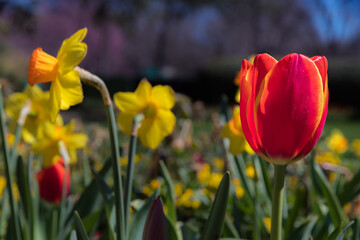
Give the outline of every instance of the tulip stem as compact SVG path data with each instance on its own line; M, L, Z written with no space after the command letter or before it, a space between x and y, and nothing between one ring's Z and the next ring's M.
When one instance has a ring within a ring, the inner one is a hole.
M79 75L82 82L95 88L99 91L101 95L104 102L108 123L110 140L112 157L112 163L114 182L115 201L116 223L116 236L117 240L125 240L126 232L125 226L124 205L123 188L121 175L119 147L117 133L117 127L115 119L113 107L111 98L105 83L102 79L95 75L79 67L75 67L75 70L79 72Z
M272 206L271 227L271 236L270 240L281 240L282 238L282 219L283 203L284 185L284 181L286 165L274 165L274 179L272 201Z

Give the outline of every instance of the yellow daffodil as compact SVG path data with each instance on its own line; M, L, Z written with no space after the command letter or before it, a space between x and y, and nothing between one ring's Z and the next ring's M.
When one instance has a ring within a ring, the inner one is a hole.
M263 217L263 222L266 229L269 234L271 231L271 218L269 217Z
M35 84L42 83L51 82L50 91L50 118L52 122L54 122L60 110L67 110L71 106L81 103L83 99L83 92L78 72L73 69L82 61L86 54L87 50L87 45L81 41L86 37L87 29L85 28L79 30L68 39L64 40L56 58L50 55L38 48L34 50L29 63L27 82L32 86Z
M339 154L343 153L347 150L348 146L348 141L344 136L340 130L336 129L334 129L331 133L331 134L326 140L327 147L332 151Z
M340 165L341 161L340 157L336 155L332 152L324 152L319 154L318 153L315 157L315 161L320 165L322 164L329 163L335 165Z
M360 139L354 139L351 145L352 146L352 150L355 154L356 156L360 157Z
M233 117L228 123L224 125L221 132L221 136L230 140L229 150L233 155L237 155L245 151L248 153L253 155L254 153L247 141L245 137L241 126L240 113L239 107L235 107L234 110Z
M114 95L114 102L121 112L117 119L119 125L122 132L129 136L131 132L133 117L138 114L143 114L144 117L138 130L138 135L141 142L144 146L154 149L160 144L162 140L172 132L174 128L176 120L175 116L171 111L171 109L175 103L174 92L171 87L159 85L152 87L150 83L146 80L142 80L137 88L134 92L119 92Z
M36 139L39 135L44 122L49 121L50 111L50 106L49 101L50 97L49 92L43 92L40 87L36 86L32 87L26 86L23 92L15 93L10 96L7 100L5 104L5 110L8 116L13 120L12 123L16 123L19 117L22 110L28 103L29 105L28 113L23 127L22 134L24 141L31 144L35 142ZM56 119L56 124L62 124L62 120L60 114Z
M77 161L77 157L76 150L85 147L88 140L87 136L83 134L73 134L74 126L74 120L65 126L58 125L54 125L48 122L44 123L44 126L42 136L37 142L32 145L32 149L35 155L39 155L43 156L43 167L49 167L53 165L59 159L61 155L59 147L61 141L65 146L70 158L70 163L73 163Z

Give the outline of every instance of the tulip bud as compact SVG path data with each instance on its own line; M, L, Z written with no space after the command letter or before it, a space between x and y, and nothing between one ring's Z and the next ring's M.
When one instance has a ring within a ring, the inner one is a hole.
M328 106L328 90L327 61L325 57L317 56L310 58L300 54L293 53L286 56L278 62L268 54L260 54L256 56L252 64L246 60L242 62L240 85L240 117L245 137L254 151L264 159L274 164L285 165L302 158L310 152L320 137L325 122Z
M142 239L143 240L167 240L168 238L167 224L163 210L163 207L160 199L159 195L156 199L155 197L148 213L143 232Z
M60 202L62 195L63 187L63 183L65 176L65 171L64 162L61 157L55 164L50 167L43 169L37 173L37 179L39 186L39 191L40 197L44 200L49 202L56 203ZM70 187L70 171L68 170L66 174L66 180L67 178L66 187L66 195L68 195Z

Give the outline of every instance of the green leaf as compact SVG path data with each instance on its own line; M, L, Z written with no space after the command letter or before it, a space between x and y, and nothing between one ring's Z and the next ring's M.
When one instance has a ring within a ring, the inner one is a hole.
M83 222L82 220L85 229L88 234L89 232L89 236L91 236L96 230L97 226L98 226L101 219L101 214L103 213L103 209L100 209L95 212L90 214L85 218L83 218Z
M95 171L93 171L93 174L95 178L105 203L105 207L106 217L108 223L108 227L109 235L110 239L115 239L115 235L114 231L113 226L115 226L115 221L116 221L112 216L113 209L114 205L114 197L113 192L100 175Z
M285 239L293 232L294 226L295 221L299 214L300 209L305 197L305 189L300 187L301 188L298 188L295 195L296 195L295 202L289 214L289 216L286 222L285 223L285 231L284 229L285 235Z
M267 162L261 158L259 158L257 157L259 164L260 162L261 169L261 173L259 177L261 178L263 183L264 183L267 194L270 200L271 198L272 200L272 184L270 179L268 175L268 170L269 166L265 166L267 165Z
M96 179L92 179L91 183L85 188L79 199L75 204L71 212L75 211L76 210L81 216L85 217L89 214L93 212L101 207L102 199L98 185L96 181ZM98 174L104 179L105 179L109 176L111 167L111 161L110 159L105 162L105 163L103 167L99 173ZM67 232L71 231L71 227L73 223L74 217L73 219L72 214L70 214L67 219L66 224L66 232Z
M333 222L335 226L341 225L340 224L340 222L346 222L348 221L341 207L340 203L338 199L334 193L332 188L331 187L322 171L319 166L315 164L314 169L316 177L319 181L320 185L328 206L330 215Z
M166 215L166 220L168 232L168 240L179 240L177 236L177 232L176 227L172 221L169 217L169 216Z
M352 230L353 230L353 233L352 240L358 240L360 236L360 226L358 218L355 218Z
M160 164L161 172L164 178L166 187L167 187L166 201L166 205L168 209L168 215L171 221L175 223L176 223L176 218L177 220L176 214L175 199L174 184L166 167L166 166L163 161L160 161Z
M87 235L83 224L80 217L77 212L78 211L74 211L75 226L76 228L77 238L80 240L88 240L88 236Z
M354 225L354 221L352 221L350 222L344 226L343 225L342 223L332 232L328 238L328 240L342 240L344 238L345 234L349 228L350 228L353 223Z
M360 193L360 171L358 171L350 181L344 184L344 186L340 194L339 193L339 198L342 205L350 201L356 196Z
M127 238L129 240L142 240L142 235L147 216L148 213L152 203L154 197L159 195L159 189L157 189L153 195L148 198L138 212L134 215L132 220L129 224L129 230Z
M211 209L210 214L205 225L204 231L202 237L203 240L219 239L221 235L222 230L224 223L226 211L228 200L230 184L230 173L227 171L224 175L221 182L219 187L216 193L215 199Z
M18 187L20 191L19 192L21 197L21 201L23 208L25 216L26 217L29 230L28 235L29 239L34 239L34 217L33 200L31 196L30 185L29 187L28 177L25 165L21 156L20 155L17 161L17 168L16 170Z
M73 230L70 235L70 240L78 240L76 234L75 230Z

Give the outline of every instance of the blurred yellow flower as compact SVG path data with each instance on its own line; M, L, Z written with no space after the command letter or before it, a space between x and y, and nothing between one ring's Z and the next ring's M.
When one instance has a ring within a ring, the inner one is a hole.
M175 196L178 197L183 193L183 187L182 183L176 183L174 186L174 188Z
M248 165L246 168L246 174L249 178L254 179L255 175L255 167L254 169L253 165Z
M1 176L0 177L0 197L2 197L6 188L6 184L7 182L5 177ZM18 187L16 183L12 183L13 193L15 201L18 201L19 199L19 191Z
M202 167L202 169L197 172L197 179L199 183L203 185L207 185L207 183L211 176L211 168L209 164L203 164Z
M30 87L29 85L25 87L24 92L15 93L10 96L7 100L5 104L5 110L8 116L13 120L12 123L16 123L19 118L21 112L25 105L29 104L28 113L23 127L22 134L24 141L30 144L34 143L39 135L44 122L49 121L50 113L50 106L49 101L50 97L49 92L43 92L39 86ZM62 125L62 119L60 115L56 119L56 123Z
M348 141L344 136L340 130L336 129L334 129L329 137L326 138L326 142L328 149L334 152L339 154L343 153L347 150L348 146Z
M213 160L213 164L217 170L221 171L221 172L223 171L225 166L224 159L222 158L216 157L218 158L214 158Z
M137 88L134 92L119 92L114 95L114 102L121 112L117 119L119 125L122 132L129 136L131 133L132 123L134 116L141 113L144 117L138 130L138 135L141 143L145 146L154 149L159 146L162 140L173 131L176 121L175 115L171 111L171 110L175 103L174 92L171 87L159 85L152 87L150 83L146 80L142 80Z
M317 154L315 157L315 161L320 165L326 163L335 164L333 165L338 165L342 162L341 161L340 157L331 152L322 152L324 153Z
M128 156L123 156L125 157L120 157L120 162L121 166L127 166L128 162ZM138 163L140 159L140 158L139 154L135 154L134 159L134 164Z
M208 187L215 189L217 189L220 184L221 180L222 180L223 174L219 173L212 173L209 180L208 181Z
M352 150L355 154L356 156L360 157L360 139L354 139L351 145L352 149Z
M78 71L73 70L85 57L87 50L87 45L81 41L86 37L87 29L85 28L79 30L68 39L64 40L56 58L50 55L38 48L34 50L29 63L27 82L32 86L39 83L51 82L50 91L50 118L52 122L54 122L60 110L67 110L71 106L81 103L83 99L83 93Z
M243 153L241 152L245 151L253 156L254 152L246 140L241 126L240 113L239 107L235 107L234 109L233 118L227 123L223 127L221 132L221 136L230 140L229 150L233 155L237 155Z
M79 134L73 134L74 127L75 122L71 121L68 125L64 126L58 125L54 125L48 122L44 123L43 131L40 138L32 145L32 149L35 155L39 155L43 156L43 165L45 168L53 165L61 156L59 148L60 142L63 142L69 155L70 159L70 163L74 163L77 161L77 157L76 150L82 148L86 147L86 145L88 138L86 135L78 133Z
M6 186L6 178L2 176L0 176L0 197L3 196L4 190Z
M244 194L244 190L241 186L237 186L235 189L235 193L236 197L240 199L241 198L242 198Z
M263 220L263 222L268 233L272 232L271 231L271 218L269 217L264 217Z
M161 182L157 179L152 179L149 184L143 187L142 192L147 195L149 196L155 192L155 190L156 190L161 186Z
M178 207L183 206L187 208L198 209L201 205L201 201L197 199L193 199L195 193L193 189L189 188L186 188L184 192L176 201L176 206Z

